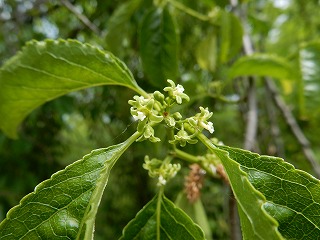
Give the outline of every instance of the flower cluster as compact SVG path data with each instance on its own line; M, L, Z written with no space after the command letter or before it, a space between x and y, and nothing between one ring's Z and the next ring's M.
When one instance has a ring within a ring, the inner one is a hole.
M207 120L213 115L207 108L200 107L200 113L199 113L192 117L182 120L182 115L178 112L171 113L170 111L173 105L178 104L182 104L183 101L189 101L189 96L184 93L184 88L179 84L176 85L172 80L168 79L170 86L163 89L168 94L166 96L157 90L146 98L142 96L134 96L134 100L130 100L129 103L132 106L130 110L134 120L139 121L137 129L142 134L136 141L142 141L147 139L153 142L157 142L161 140L154 135L154 126L158 124L164 120L165 124L170 128L179 130L177 132L169 142L172 144L180 144L181 147L185 147L186 143L194 144L198 141L195 138L198 133L204 129L208 130L210 133L214 133L213 123ZM188 124L188 130L192 127L192 131L186 131L183 127Z
M179 84L176 86L174 82L172 80L168 79L167 82L172 86L170 87L166 87L165 86L164 91L168 92L169 96L170 97L175 100L178 104L182 104L182 100L185 99L186 101L190 101L189 96L184 93L184 88L183 86Z
M199 128L200 131L202 131L202 129L206 129L207 130L211 133L215 132L214 131L213 123L209 121L206 121L214 114L211 112L209 112L208 108L199 107L201 112L195 115L194 117L188 118L188 122L189 122L191 126Z
M146 139L148 139L152 142L156 142L160 141L160 139L154 136L154 130L152 126L159 123L163 120L163 117L156 108L156 103L155 99L151 98L151 97L147 99L142 96L133 96L134 100L129 100L129 104L133 106L130 109L131 114L136 121L138 120L139 122L137 130L142 133L144 133L136 140L138 141L142 141Z
M148 140L152 142L157 142L161 140L157 137L155 137L155 132L154 127L163 121L169 129L170 135L169 144L178 144L182 147L186 146L187 143L194 144L198 142L196 138L199 133L204 129L208 130L210 133L214 133L213 123L207 120L214 114L206 108L200 107L200 112L193 116L185 119L184 120L179 112L172 112L174 105L183 103L183 101L189 101L189 96L184 93L184 88L179 84L176 85L172 80L168 79L169 86L162 89L166 92L166 96L157 90L152 94L141 96L134 96L133 99L128 102L131 106L130 111L132 116L135 121L138 121L137 131L141 133L140 137L136 140L139 141ZM174 177L181 167L180 164L171 164L172 157L168 156L164 160L154 159L156 158L150 159L146 155L143 167L149 172L149 176L158 179L157 186L164 186L168 180ZM208 164L207 169L214 174L216 174L218 170L214 161L209 161L204 158L204 159ZM194 192L202 187L197 185L196 188L188 189ZM194 177L191 183L194 183Z
M194 135L189 135L184 129L183 124L181 128L175 136L174 134L174 140L170 140L169 143L173 144L177 144L179 143L181 147L183 147L187 144L185 143L194 144L198 142L196 139L193 139Z
M147 170L148 170L149 176L154 178L157 177L158 181L157 185L160 186L164 186L167 182L170 179L174 177L179 170L180 170L181 166L180 164L172 164L170 163L171 159L170 157L165 158L167 159L161 160L154 158L150 160L148 156L145 156L145 163L143 164L143 168Z

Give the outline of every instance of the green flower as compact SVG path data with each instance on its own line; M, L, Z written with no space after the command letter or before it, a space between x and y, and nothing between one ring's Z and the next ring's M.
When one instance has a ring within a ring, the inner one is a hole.
M170 97L172 97L178 104L182 104L182 100L185 99L187 101L191 100L190 99L189 96L184 93L184 88L183 86L179 84L176 86L174 82L172 80L168 79L167 82L172 86L170 87L166 87L165 86L164 91L167 91Z
M181 168L180 164L170 164L171 158L172 157L168 157L163 160L161 160L154 158L150 160L148 156L145 156L145 163L143 164L143 168L147 170L150 177L154 178L158 178L158 182L157 184L158 186L162 186L166 184L169 179L173 178L176 174Z
M163 120L163 116L156 110L154 109L155 101L154 99L146 99L142 96L134 96L135 101L133 100L129 100L128 103L133 106L130 109L130 111L132 116L135 121L140 120L138 121L143 121L147 118L148 119L150 123L159 123Z
M179 143L181 147L183 147L187 144L185 143L193 144L197 143L197 141L196 139L192 139L193 136L188 135L188 133L183 128L175 135L174 136L174 140L170 140L169 143L173 144L177 144Z
M138 141L142 141L147 139L151 141L152 142L156 142L160 141L160 139L154 136L154 130L152 126L159 123L163 120L164 117L155 109L154 108L155 103L158 103L158 101L152 98L147 99L142 96L134 96L133 99L135 100L129 100L128 103L133 106L130 109L130 111L132 116L135 121L139 121L138 126L137 128L138 132L143 133L137 140Z
M138 130L139 132L143 132L143 134L135 141L143 141L147 139L152 142L157 142L161 141L160 138L154 136L154 131L153 127L148 124L144 124L144 122L140 122L145 125L143 126L142 130L139 131L139 127L138 125Z
M214 131L213 123L209 121L206 121L214 114L211 112L209 112L208 108L199 107L201 112L197 114L193 117L189 118L188 121L192 126L197 127L195 126L202 128L203 130L203 128L207 130L211 133L215 132Z

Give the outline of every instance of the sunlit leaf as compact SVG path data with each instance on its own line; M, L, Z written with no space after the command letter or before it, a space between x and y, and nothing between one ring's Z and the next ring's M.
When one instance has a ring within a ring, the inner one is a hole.
M140 43L141 57L144 70L150 81L153 85L162 88L167 84L166 80L169 79L175 80L178 72L178 48L179 44L175 21L173 17L166 6L164 9L155 7L147 13L143 20L140 33Z
M25 239L85 239L93 239L95 217L101 198L109 177L110 171L118 159L129 146L139 137L140 133L136 133L126 141L120 144L106 148L95 150L78 161L70 165L63 170L56 173L48 180L41 183L36 187L34 192L26 196L21 200L20 204L9 211L5 220L0 223L0 239L12 240Z
M160 225L160 239L182 239L187 240L191 239L198 240L205 239L202 230L195 224L192 221L183 211L175 206L170 200L163 196L161 198ZM152 240L157 239L157 208L158 194L147 204L125 228L121 239L126 240L139 239L148 240Z
M257 76L267 76L276 78L281 79L295 79L295 71L287 61L287 60L278 56L267 54L253 54L255 55L246 56L241 58L234 63L231 67L229 71L229 77L232 78L242 76L246 76L250 75Z
M132 89L142 94L144 94L135 81L131 73L125 64L111 54L90 45L71 40L66 41L62 40L48 40L43 42L31 41L24 47L22 51L12 58L1 68L0 75L0 127L9 137L16 137L16 129L23 119L33 110L46 102L73 91L90 87L102 85L121 85Z
M228 175L239 206L243 233L249 239L281 239L280 232L283 237L287 239L317 239L320 234L320 222L319 218L320 208L320 182L309 174L300 170L296 170L291 164L285 162L279 158L267 156L262 156L244 150L222 146L217 149L213 150L221 159Z

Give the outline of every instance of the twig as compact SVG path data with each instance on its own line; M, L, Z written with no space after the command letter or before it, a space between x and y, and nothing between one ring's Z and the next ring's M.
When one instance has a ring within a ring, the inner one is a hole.
M251 77L247 80L249 81L248 92L248 109L246 123L245 141L244 146L245 149L253 151L255 148L258 124L258 113L257 108L256 91L255 80Z
M276 106L272 102L268 101L266 101L266 107L269 119L270 125L270 133L276 146L276 150L275 154L280 157L285 158L285 154L283 140L280 134L281 133L276 116L277 112L275 111ZM267 99L272 99L273 96L272 93L268 87L267 86L265 87L266 91L266 95Z
M320 178L320 167L315 158L315 156L310 146L310 144L308 140L305 136L298 124L295 118L292 114L290 110L287 106L284 101L279 94L276 86L273 81L269 78L266 78L266 85L272 95L272 98L276 105L280 110L286 122L289 126L293 134L301 146L304 154L307 160L313 168L315 174L317 178Z
M251 151L255 150L255 146L258 126L258 114L257 107L256 90L255 81L256 80L251 77L249 78L248 97L248 104L247 123L246 128L245 139L244 148ZM254 51L252 43L249 36L245 33L243 36L243 50L245 55L249 55L253 54ZM246 20L245 15L241 16L240 16L243 23L247 21ZM230 3L235 4L234 6L238 5L236 1L233 1Z
M78 10L67 0L61 0L61 3L70 11L87 27L96 34L99 35L100 35L100 31L96 26L96 25L91 22L86 16L78 12Z
M251 77L248 80L248 108L246 120L246 128L245 137L244 148L248 150L253 150L257 147L255 146L258 126L258 116L257 105L256 92L255 79ZM232 240L237 240L241 239L241 234L238 211L236 211L237 207L236 201L234 197L229 200L229 210L231 237ZM248 35L244 34L242 39L243 45L243 50L245 55L250 55L254 52L252 43ZM246 22L246 15L243 14L238 7L238 0L230 0L230 3L233 9L233 12L241 19L243 23Z
M230 239L235 240L240 240L242 239L240 227L240 221L237 208L237 201L231 189L230 193L229 202L228 200L229 210L230 228L231 228L230 235Z

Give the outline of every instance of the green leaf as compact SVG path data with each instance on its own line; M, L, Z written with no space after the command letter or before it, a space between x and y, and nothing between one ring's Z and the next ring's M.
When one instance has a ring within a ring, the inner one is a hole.
M217 62L217 38L215 34L211 33L211 34L202 40L198 45L196 49L196 57L198 65L203 69L211 71L215 71Z
M302 101L300 108L302 115L307 115L307 116L312 114L319 113L320 97L319 90L320 92L320 41L311 42L306 44L301 47L299 54L299 60L301 73L301 77L300 82L301 86L298 90Z
M249 180L248 176L242 169L241 165L237 161L237 159L246 156L243 154L238 154L236 159L233 158L229 154L229 148L221 148L222 149L212 148L213 152L220 158L225 169L228 175L231 186L238 203L243 237L245 239L254 239L269 240L282 239L282 238L277 229L278 224L275 219L272 218L263 207L266 202L265 196L255 189Z
M108 22L108 32L106 37L106 41L108 45L112 52L116 54L118 56L123 52L124 42L128 39L130 31L130 19L135 12L139 7L141 2L141 0L131 0L119 6L114 12L110 18Z
M205 234L205 238L208 240L212 239L212 232L209 224L207 215L200 197L194 202L190 202L187 198L185 192L180 192L177 197L176 201L175 202L176 206L182 209L195 223L199 225Z
M169 79L176 80L178 69L178 51L179 43L175 20L166 6L164 9L153 7L146 15L143 20L140 33L140 41L141 57L144 70L150 81L155 87L163 88L167 84L166 80Z
M137 132L126 141L120 144L106 148L95 150L81 159L70 165L63 170L56 173L48 180L41 183L36 187L34 192L26 196L21 200L20 204L9 211L5 220L0 223L0 239L12 240L25 239L93 239L94 225L95 218L101 198L109 177L110 171L118 159L123 153L141 134Z
M267 76L276 78L281 79L295 79L294 70L291 66L286 59L280 57L275 55L265 54L253 54L255 55L246 56L241 58L234 63L231 67L229 71L229 77L232 78L249 75L262 76Z
M239 204L240 210L241 221L243 225L244 235L252 236L252 231L257 232L262 239L281 239L276 229L277 224L274 220L278 222L278 229L284 238L291 239L317 239L320 235L320 222L319 218L320 208L320 181L309 174L300 170L296 170L292 165L279 158L267 156L263 156L247 151L239 149L227 147L219 147L219 149L214 150L220 158L224 165L230 179L231 184ZM256 236L254 239L260 239Z
M43 42L31 41L24 47L22 51L8 61L0 70L0 127L9 137L16 137L16 129L23 119L33 110L46 102L73 91L90 87L102 85L121 85L132 89L143 95L146 93L138 86L129 70L125 64L108 52L105 52L95 47L72 40L65 41L63 40L47 40Z
M198 240L205 239L202 230L195 224L192 221L182 210L178 208L168 199L162 195L161 195L160 199L161 203L160 220L160 235L157 239L157 212L158 194L140 211L132 221L130 221L123 231L123 236L120 238L124 240L141 239L145 240L164 239L182 239L186 240L190 239L194 239Z
M220 35L220 50L219 48L220 53L219 55L221 63L225 63L233 57L240 52L242 45L242 38L243 32L242 25L237 17L231 13L225 11L221 11L221 15L219 20L220 22L219 37Z

